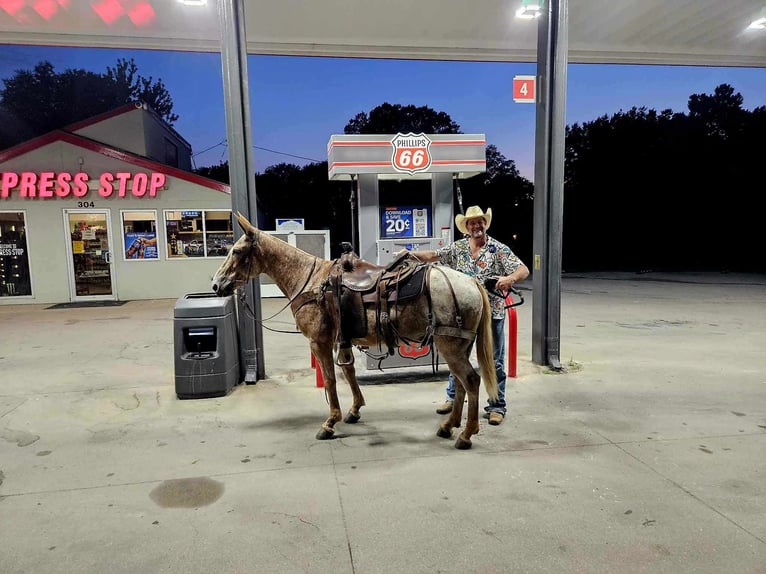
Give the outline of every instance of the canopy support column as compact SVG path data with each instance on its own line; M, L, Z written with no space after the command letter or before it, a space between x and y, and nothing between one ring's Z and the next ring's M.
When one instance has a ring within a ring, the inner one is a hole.
M564 170L568 44L568 0L547 0L538 21L537 74L539 84L536 117L534 220L533 249L533 328L532 357L534 363L560 369L560 321Z
M239 212L252 222L257 225L255 177L249 96L244 8L244 0L218 0L221 41L221 53L229 164L229 170L234 228L238 229L235 214ZM260 286L257 278L240 287L245 291L245 301L253 309L255 320L249 318L240 305L238 317L241 373L245 383L251 384L265 377Z

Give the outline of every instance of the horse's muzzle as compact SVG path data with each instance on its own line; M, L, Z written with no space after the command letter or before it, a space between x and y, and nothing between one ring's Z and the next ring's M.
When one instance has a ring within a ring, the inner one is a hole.
M211 286L213 292L217 295L221 297L225 297L231 295L234 291L234 282L221 277L220 279L214 279L214 280Z

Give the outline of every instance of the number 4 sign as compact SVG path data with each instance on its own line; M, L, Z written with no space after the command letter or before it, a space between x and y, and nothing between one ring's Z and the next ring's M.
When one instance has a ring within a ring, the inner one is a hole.
M536 103L536 76L528 75L524 75L520 76L514 76L513 81L513 100L517 103Z

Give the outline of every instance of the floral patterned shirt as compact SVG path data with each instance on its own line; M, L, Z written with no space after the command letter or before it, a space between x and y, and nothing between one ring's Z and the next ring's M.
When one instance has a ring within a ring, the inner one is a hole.
M509 247L487 235L486 242L475 259L471 255L469 242L467 238L461 239L437 250L436 253L441 263L476 279L482 284L488 278L508 275L515 271L522 263ZM489 291L489 297L492 308L492 319L501 319L505 317L504 299Z

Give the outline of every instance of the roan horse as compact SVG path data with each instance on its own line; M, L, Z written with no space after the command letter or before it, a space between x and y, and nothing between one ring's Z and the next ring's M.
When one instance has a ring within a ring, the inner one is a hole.
M480 378L469 361L469 348L477 333L477 355L486 391L491 399L497 400L497 384L492 349L490 304L485 290L472 278L446 267L429 265L426 271L430 276L425 282L425 292L416 298L397 304L392 322L400 340L425 341L427 333L433 333L433 342L458 382L453 410L437 431L437 436L450 439L453 429L461 426L464 398L468 395L467 425L454 444L459 449L471 448L471 436L479 432L478 401ZM333 438L335 425L342 417L337 391L333 356L340 330L328 303L328 278L338 271L338 262L318 258L292 246L256 228L239 213L236 218L245 233L237 241L213 278L212 290L220 296L228 296L246 282L262 273L269 275L290 302L297 327L310 341L310 346L323 375L330 413L315 437L320 440ZM352 354L348 348L343 360L337 359L353 395L353 404L343 421L356 424L360 418L360 409L365 403L356 378ZM376 325L376 310L367 309L367 336L352 339L352 344L367 347L378 345L380 335Z

